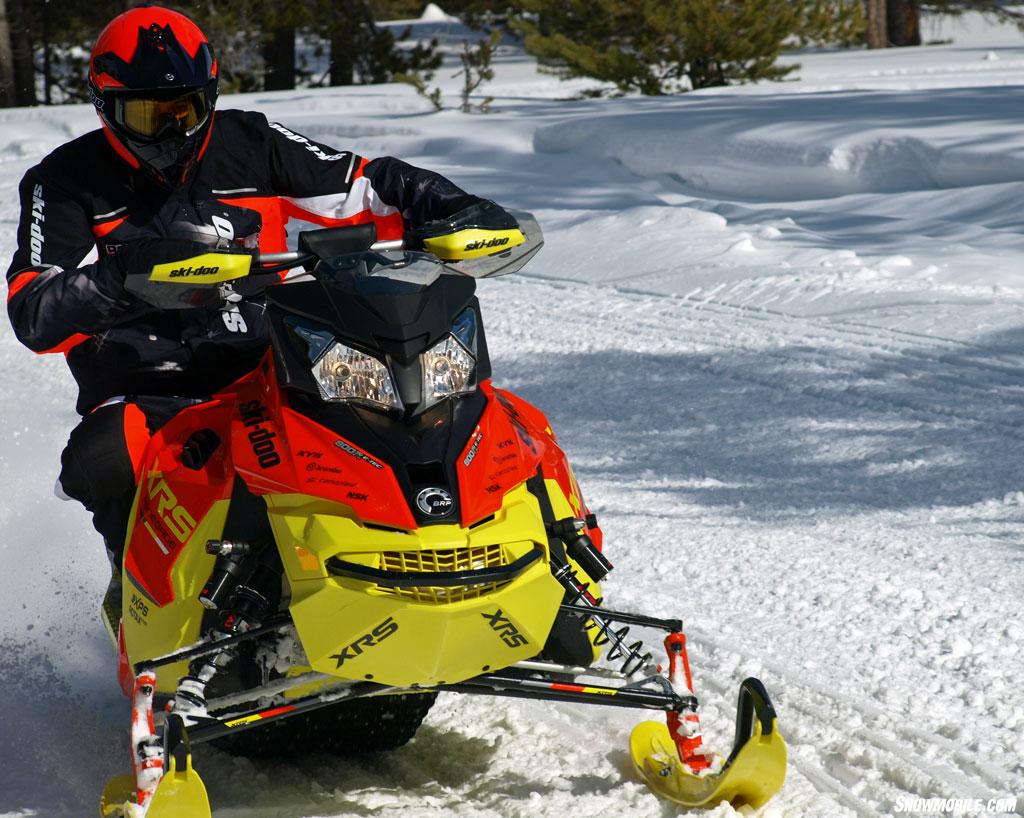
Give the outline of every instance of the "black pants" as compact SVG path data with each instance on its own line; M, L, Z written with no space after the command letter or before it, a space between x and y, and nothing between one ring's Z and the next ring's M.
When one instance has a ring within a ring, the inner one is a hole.
M150 437L178 412L199 400L164 396L130 396L121 401L103 404L84 417L70 435L68 443L61 456L62 467L59 482L66 495L80 502L92 513L94 526L104 539L114 565L121 566L128 522L136 488L136 472L141 463L142 452Z

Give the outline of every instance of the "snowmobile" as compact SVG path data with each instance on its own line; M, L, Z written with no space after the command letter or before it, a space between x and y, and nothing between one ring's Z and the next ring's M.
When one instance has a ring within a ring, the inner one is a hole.
M543 246L541 231L530 214L518 213L516 226L459 221L427 231L414 252L401 242L378 242L373 224L301 232L297 251L256 257L216 251L132 277L137 294L158 306L182 308L236 301L258 291L268 307L272 343L256 368L220 392L183 410L154 435L145 454L125 545L120 596L108 594L103 615L118 654L118 679L131 704L131 772L107 783L99 809L104 818L209 818L207 790L192 764L192 746L205 742L239 755L288 755L313 750L340 753L393 750L411 740L439 692L615 706L664 713L664 721L644 721L631 733L631 755L639 774L658 795L687 806L763 805L784 783L786 750L768 693L754 677L741 683L734 744L727 758L705 751L681 622L609 609L599 587L613 566L603 551L601 530L543 413L493 382L475 279L518 271ZM665 632L663 664L636 634L638 627Z

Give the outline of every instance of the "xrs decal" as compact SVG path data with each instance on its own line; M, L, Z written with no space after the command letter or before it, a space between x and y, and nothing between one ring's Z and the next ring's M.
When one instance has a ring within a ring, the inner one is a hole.
M250 444L261 468L265 469L280 464L281 460L280 456L277 452L274 440L277 436L275 432L265 429L262 424L267 423L266 408L258 401L250 401L241 403L240 408L243 425L250 430L247 436Z
M529 641L508 618L504 616L502 610L500 608L492 614L485 613L481 615L488 620L489 625L500 637L505 644L511 648L528 645Z
M149 606L143 599L133 592L130 604L128 608L128 612L132 619L139 624L144 626L149 624L145 620L149 613Z
M150 500L155 502L155 510L152 501L142 516L142 523L164 555L170 555L168 547L154 529L154 524L163 529L164 534L169 533L182 545L186 542L196 527L196 521L184 507L179 504L175 495L168 485L161 472L154 470L147 475L147 495ZM148 512L155 512L155 518L151 518Z
M372 629L369 633L365 634L346 647L338 654L329 656L337 660L336 668L341 668L345 662L361 655L366 649L377 646L385 639L396 632L399 626L391 616Z

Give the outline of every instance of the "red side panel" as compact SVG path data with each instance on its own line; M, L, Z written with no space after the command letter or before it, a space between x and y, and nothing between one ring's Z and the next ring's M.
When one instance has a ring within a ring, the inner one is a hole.
M405 223L400 213L392 213L384 216L375 214L369 209L364 210L350 217L341 219L332 218L305 210L289 200L282 200L282 209L287 218L295 218L325 227L333 227L362 224L375 222L377 230L377 239L381 241L401 239L404 235Z
M521 398L507 391L494 388L487 382L481 386L485 394L494 394L492 403L500 405L518 437L520 458L523 467L529 466L531 471L520 479L526 479L533 474L539 461L545 478L555 480L577 518L584 519L589 512L580 489L565 454L558 445L545 414ZM481 518L465 519L466 509L472 498L467 495L467 491L474 491L473 483L463 482L463 472L470 472L463 462L477 439L475 434L459 462L460 484L464 513L463 525L467 525ZM498 441L498 452L489 451L490 462L494 467L492 473L498 478L504 477L502 466L513 461L501 450L502 442ZM599 527L589 528L589 535L599 550L602 546L602 533ZM522 480L494 492L499 496ZM486 419L491 410L490 405L483 418ZM479 496L479 486L475 486L475 493ZM506 443L503 449L513 451ZM483 488L486 493L493 483Z
M484 381L479 388L488 399L488 404L475 431L471 436L457 463L457 469L463 526L468 526L500 510L504 495L513 488L533 476L549 444L541 432L527 422L508 399L508 394L494 389L489 381Z
M127 216L116 218L106 222L95 224L92 229L94 234L97 238L101 238L109 234L127 220Z
M413 529L416 524L392 468L325 427L287 407L283 402L269 354L264 376L238 385L237 405L231 422L231 440L235 468L253 492L258 494L299 493L322 498L350 506L362 520L398 528Z
M216 401L189 408L175 417L154 436L146 452L145 466L140 478L140 495L125 560L126 570L156 605L163 606L174 600L170 575L172 567L200 521L215 503L230 496L233 478L226 439L199 472L181 465L181 453L184 444L193 433L201 429L213 429L219 436L228 424L231 406Z
M7 301L10 302L20 290L26 286L41 273L39 270L26 270L19 273L12 279L8 282L8 292Z
M132 666L128 658L124 635L124 630L123 623L119 623L118 630L118 681L122 691L126 697L131 697L134 686L134 674Z

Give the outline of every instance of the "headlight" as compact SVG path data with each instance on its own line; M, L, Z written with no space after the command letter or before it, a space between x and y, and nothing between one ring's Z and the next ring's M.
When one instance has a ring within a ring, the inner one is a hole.
M476 387L476 313L471 309L466 309L454 322L451 334L440 341L422 355L423 385L423 403L429 406L447 397L473 392Z
M389 409L402 406L387 366L376 358L337 341L329 329L295 316L288 316L284 320L286 326L291 330L297 349L304 353L312 365L312 374L317 383L321 398L328 401L365 403L377 408Z
M351 348L339 342L334 342L314 364L312 372L319 386L324 399L330 401L347 401L368 403L374 406L388 409L400 406L400 402L387 367L376 358Z

